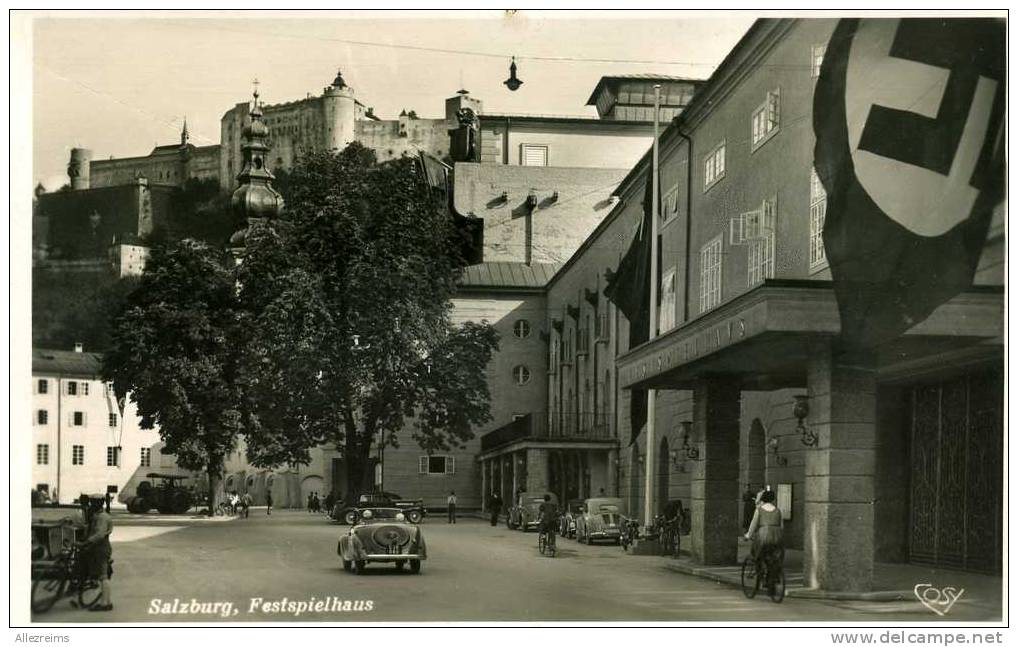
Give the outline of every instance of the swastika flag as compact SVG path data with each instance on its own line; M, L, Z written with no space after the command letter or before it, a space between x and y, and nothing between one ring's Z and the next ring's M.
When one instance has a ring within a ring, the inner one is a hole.
M826 50L814 96L815 168L829 196L823 234L841 316L843 342L852 347L867 348L889 341L928 317L937 307L971 285L994 209L1004 198L1005 23L994 19L846 19L839 21Z

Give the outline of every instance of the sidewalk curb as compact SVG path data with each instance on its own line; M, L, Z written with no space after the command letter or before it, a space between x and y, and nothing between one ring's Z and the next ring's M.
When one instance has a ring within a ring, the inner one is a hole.
M786 591L786 596L795 598L851 601L888 602L906 600L910 598L911 591L886 591L852 592L827 591L797 586L789 586ZM722 574L706 567L693 566L681 563L671 562L663 564L669 570L741 588L741 576Z

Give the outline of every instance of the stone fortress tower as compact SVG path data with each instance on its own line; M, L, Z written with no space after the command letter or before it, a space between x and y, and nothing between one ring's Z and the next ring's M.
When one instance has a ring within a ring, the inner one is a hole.
M84 190L90 188L90 171L92 154L91 150L83 148L72 148L68 168L68 174L72 190Z
M323 134L328 149L342 149L356 139L355 127L356 113L356 104L353 88L347 85L342 76L341 70L338 70L336 76L331 85L324 89L321 105L322 119L327 129Z

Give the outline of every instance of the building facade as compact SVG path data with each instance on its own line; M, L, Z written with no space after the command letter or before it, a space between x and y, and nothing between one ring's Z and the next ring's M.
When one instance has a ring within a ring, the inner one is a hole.
M79 349L73 351L34 349L32 373L32 487L62 503L72 503L82 494L111 494L116 501L122 502L132 495L146 473L164 467L175 470L175 462L168 466L159 451L162 446L157 430L142 430L134 405L127 400L122 412L109 385L100 379L100 355Z
M735 564L738 538L746 522L741 497L767 484L776 490L785 521L785 545L804 551L806 585L831 590L868 591L880 562L907 562L999 573L1002 553L1003 331L1003 207L996 210L972 286L898 338L864 355L844 353L839 343L840 320L822 235L828 199L813 169L813 91L836 20L767 20L758 21L660 137L659 310L655 339L630 347L630 323L603 291L642 226L651 158L648 150L614 191L614 206L545 287L548 388L531 421L511 422L481 438L484 493L532 489L553 491L565 498L588 496L606 482L608 493L622 497L631 515L642 518L648 496L657 512L670 500L681 499L692 516L690 546L694 558L706 564ZM650 387L658 391L653 446L635 410Z
M813 89L835 20L759 20L662 137L662 318L660 337L625 352L615 361L622 391L652 388L689 404L657 413L658 430L680 429L693 450L688 466L693 555L705 563L735 563L740 490L759 476L778 491L790 544L804 550L807 585L834 590L868 590L877 562L907 561L993 572L1000 570L1003 317L1000 214L986 242L974 285L900 337L864 355L845 353L839 345L840 321L821 236L827 200L813 170Z

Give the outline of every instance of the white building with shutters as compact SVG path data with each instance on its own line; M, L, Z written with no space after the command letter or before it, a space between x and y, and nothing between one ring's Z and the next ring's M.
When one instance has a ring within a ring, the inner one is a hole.
M32 487L63 503L71 503L82 494L112 493L116 506L132 493L148 471L180 473L172 456L162 456L159 450L162 446L157 429L142 430L134 405L127 401L122 412L111 389L100 377L101 355L82 351L80 345L73 351L33 349L31 427Z

